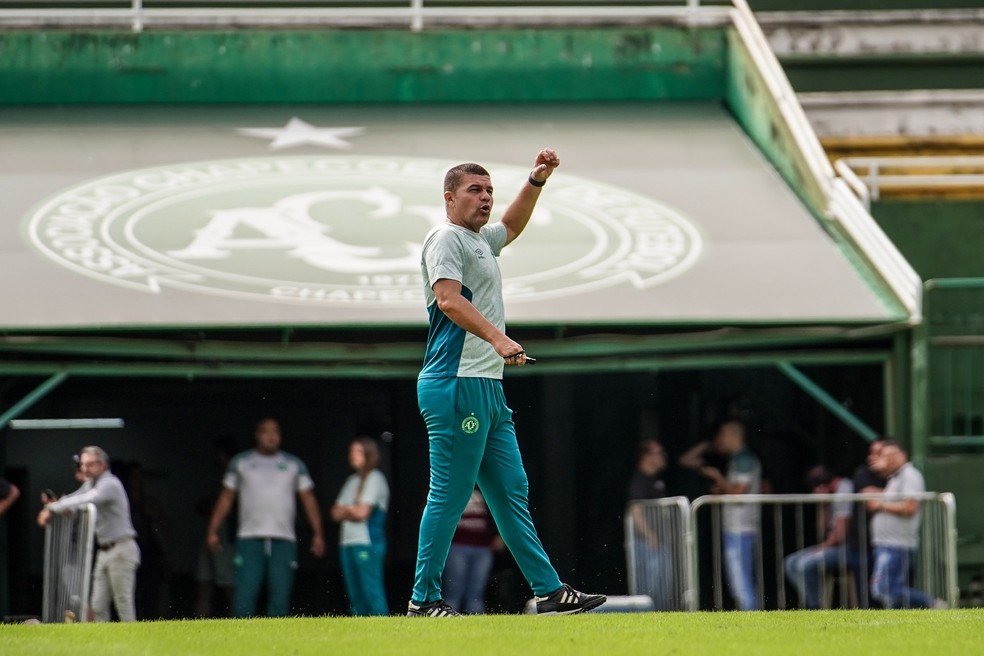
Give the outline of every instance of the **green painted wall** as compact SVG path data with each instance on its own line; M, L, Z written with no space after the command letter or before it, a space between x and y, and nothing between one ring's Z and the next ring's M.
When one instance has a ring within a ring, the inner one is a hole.
M984 55L977 53L932 55L900 53L894 56L846 56L816 55L786 56L781 58L782 66L796 92L934 89L980 89L984 83Z
M984 518L981 513L981 509L984 505L984 488L980 484L981 472L984 467L984 455L963 455L959 457L954 456L931 458L927 461L924 473L927 490L952 490L956 497L956 508L958 535L957 561L959 565L962 590L966 590L967 580L971 574L984 574Z
M899 200L873 203L872 215L924 280L942 278L984 277L984 259L980 255L980 244L984 243L984 200ZM970 575L984 573L984 518L980 511L984 498L980 481L984 458L981 447L938 447L931 445L924 472L928 489L952 490L957 498L958 556L963 590ZM929 431L935 435L979 433L970 420L980 416L984 349L977 347L948 348L936 346L929 349ZM933 334L980 334L982 292L975 290L946 292L937 289L932 294L929 316Z
M137 34L123 31L57 32L12 31L0 34L0 104L147 103L293 103L511 101L685 100L721 98L726 60L724 29L661 26L648 28L463 30L418 33L397 30L223 31L148 32Z
M923 279L954 277L984 277L984 257L981 257L980 247L984 242L984 200L960 200L940 200L875 202L872 207L872 214L885 233L896 245Z

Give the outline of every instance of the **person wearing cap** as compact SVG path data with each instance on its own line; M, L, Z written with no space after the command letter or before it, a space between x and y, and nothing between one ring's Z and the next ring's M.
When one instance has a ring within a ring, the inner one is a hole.
M53 514L70 514L92 503L96 508L96 538L98 550L93 574L91 608L94 622L105 622L111 619L111 601L121 622L136 621L134 598L137 568L140 564L140 551L135 539L136 534L131 521L129 501L121 481L111 472L108 453L98 446L86 446L79 453L80 471L86 476L86 482L77 491L46 503L37 518L39 526L44 527L50 522Z

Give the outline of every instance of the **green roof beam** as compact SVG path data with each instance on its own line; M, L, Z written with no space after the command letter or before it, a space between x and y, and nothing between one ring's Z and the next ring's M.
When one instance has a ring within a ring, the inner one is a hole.
M867 441L871 442L879 438L879 433L870 427L822 388L788 361L780 361L775 364L786 376Z
M9 422L17 417L47 395L52 390L63 382L70 375L64 371L60 371L50 376L49 378L23 398L12 406L0 416L0 430L6 427Z
M420 371L420 362L405 363L383 360L353 360L313 363L280 363L218 362L210 363L176 362L159 363L135 361L102 363L54 361L48 362L0 361L0 375L17 376L61 374L88 377L116 377L151 378L155 377L302 378L414 378ZM590 359L570 354L558 357L545 357L537 353L538 365L507 370L509 375L569 374L658 371L664 369L702 369L748 367L767 367L794 362L805 365L883 364L891 356L883 351L827 351L806 350L794 352L747 352L743 353L655 355L616 354Z

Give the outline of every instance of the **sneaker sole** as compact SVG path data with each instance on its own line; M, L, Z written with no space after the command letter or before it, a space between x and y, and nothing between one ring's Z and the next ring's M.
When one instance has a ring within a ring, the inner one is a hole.
M435 615L427 613L408 612L406 616L409 617L438 618L453 617L460 617L463 616L459 613L450 613L439 615Z
M602 597L602 598L589 602L579 608L567 611L553 611L542 613L537 613L538 616L578 614L592 610L602 605L607 602L607 597Z

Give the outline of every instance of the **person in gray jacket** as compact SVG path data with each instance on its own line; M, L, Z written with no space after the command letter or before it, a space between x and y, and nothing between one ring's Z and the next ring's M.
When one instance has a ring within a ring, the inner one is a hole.
M87 446L80 451L80 468L86 477L86 483L77 491L45 504L38 516L38 526L46 526L54 514L69 514L91 503L96 507L96 538L98 549L93 575L91 606L94 621L105 622L111 619L110 602L114 605L120 622L136 621L134 598L136 571L140 564L140 551L135 539L136 533L131 522L130 505L122 483L110 470L109 455L99 446Z

